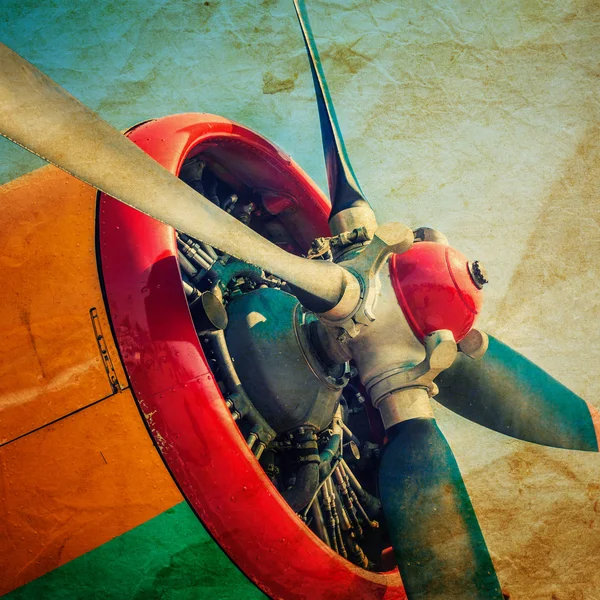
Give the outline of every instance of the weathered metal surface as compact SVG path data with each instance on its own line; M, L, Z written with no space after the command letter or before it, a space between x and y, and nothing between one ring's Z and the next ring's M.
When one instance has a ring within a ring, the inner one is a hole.
M0 454L0 595L70 561L159 514L181 501L182 497L155 449L144 425L130 391L126 390L57 422L1 447Z
M311 0L310 7L317 38L353 163L381 221L399 217L414 226L428 224L444 231L452 243L486 262L492 277L482 324L598 406L599 381L593 367L600 362L600 344L587 342L599 323L598 198L600 163L598 48L600 12L598 2L490 2L392 3L361 0L343 4ZM157 115L193 110L224 114L261 132L284 148L326 189L311 78L290 1L179 3L175 2L79 3L43 3L8 0L4 7L4 39L120 128ZM600 491L597 456L529 445L485 430L441 408L435 412L458 460L506 591L516 600L589 600L599 597L600 571L595 567L600 550ZM30 155L1 140L3 181L33 168Z
M127 382L113 342L97 273L95 242L96 191L54 167L46 167L0 187L0 287L2 298L0 317L0 444L5 443L113 393L90 313L95 308L96 329L102 330L105 347L113 362L115 375L123 385Z

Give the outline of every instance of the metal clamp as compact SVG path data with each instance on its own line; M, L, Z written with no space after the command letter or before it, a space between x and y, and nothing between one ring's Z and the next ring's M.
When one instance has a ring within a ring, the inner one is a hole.
M378 228L369 244L345 255L344 260L338 263L348 271L358 283L360 287L360 300L350 313L340 309L340 304L329 311L318 315L321 321L330 329L338 330L337 339L343 343L355 338L363 327L367 326L375 320L375 306L380 288L379 273L392 253L402 253L411 248L414 240L414 234L408 227L399 223L389 223Z

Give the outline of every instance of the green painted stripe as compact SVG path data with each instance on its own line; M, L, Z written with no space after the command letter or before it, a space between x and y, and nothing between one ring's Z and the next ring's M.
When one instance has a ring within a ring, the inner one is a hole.
M187 504L183 502L141 525L6 595L5 600L94 600L98 599L141 600L196 600L200 599L233 600L257 600L266 598L235 566L208 534Z

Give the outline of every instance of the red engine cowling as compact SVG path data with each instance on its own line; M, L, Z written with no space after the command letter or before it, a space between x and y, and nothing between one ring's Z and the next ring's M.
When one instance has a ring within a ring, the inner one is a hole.
M425 337L434 331L443 329L451 330L457 343L470 331L481 308L483 299L480 287L485 281L484 277L476 283L471 265L475 265L475 275L478 275L476 263L470 263L463 254L449 246L436 242L417 242L408 252L392 255L389 264L391 281L398 301L411 328L419 340L423 341Z
M103 281L113 327L134 394L161 455L192 509L236 565L271 598L307 598L316 599L354 597L375 600L407 600L398 571L383 573L367 571L342 558L312 534L277 491L256 460L229 411L198 340L181 282L174 229L101 193L99 203L99 240ZM177 175L185 159L200 152L209 153L216 162L227 159L230 169L223 175L238 178L251 188L263 190L267 200L265 207L282 220L301 248L307 248L315 237L328 235L327 217L330 209L321 191L291 159L265 139L246 128L220 117L194 113L171 116L141 124L127 134L134 142L164 166Z

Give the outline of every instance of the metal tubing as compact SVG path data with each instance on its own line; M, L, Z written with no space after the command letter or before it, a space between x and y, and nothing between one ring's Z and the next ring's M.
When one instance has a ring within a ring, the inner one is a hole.
M191 302L197 298L201 295L199 291L193 286L186 281L182 280L184 291L188 299L188 302Z
M342 420L341 425L341 427L346 435L360 448L361 444L360 441L352 432Z
M367 524L372 528L378 528L379 524L377 521L371 520L369 516L355 494L354 490L350 489L349 493L353 500L361 515Z
M210 255L210 256L214 261L218 260L218 256L213 247L203 242L199 242L201 247L203 248L206 253Z
M339 515L337 507L339 500L337 493L330 478L326 482L326 487L328 487L328 493L331 499L331 507L332 515L335 525L335 533L337 537L338 548L339 554L346 558L348 557L347 552L342 535Z
M344 472L343 467L339 466L335 469L334 475L337 480L342 501L351 523L352 528L355 530L357 538L361 538L363 534L362 528L359 522L356 509L354 505L353 499L349 493L349 487L348 480Z
M380 526L375 517L380 514L381 508L380 501L364 490L347 464L344 459L340 459L340 463L349 479L350 485L349 491L357 507L361 513L364 519L368 522L371 527L376 528ZM367 508L371 515L367 511L361 502L367 503Z
M198 243L193 243L192 245L197 254L202 258L209 264L213 264L214 260L209 254L202 249Z
M259 460L263 453L266 447L266 443L260 442L256 447L254 451L255 456L257 460Z
M333 517L332 506L332 499L329 495L327 485L323 485L320 491L322 498L324 512L330 541L330 545L335 552L339 553L339 549L336 532L335 523L335 518Z
M191 280L198 274L198 271L181 251L178 251L178 260L181 268Z
M183 233L182 233L177 236L197 253L201 257L208 263L211 264L218 259L218 257L212 248L208 245L198 241ZM208 248L210 248L210 252L209 253Z
M333 467L326 476L321 480L317 489L314 495L307 506L302 516L305 518L308 511L308 509L314 501L317 496L318 492L323 488L326 482L330 477L333 471Z
M340 463L344 469L353 487L358 490L362 490L363 489L360 483L343 458L340 461Z
M189 243L185 242L181 237L177 237L177 241L182 253L191 261L195 262L198 265L205 270L210 270L213 261L206 254L206 257L201 254L199 250L194 247Z
M325 526L324 519L320 506L319 502L314 502L311 507L310 511L315 525L315 530L317 534L324 543L331 547L331 542Z
M248 445L251 450L258 439L258 436L254 433L250 433L250 434L246 440Z

